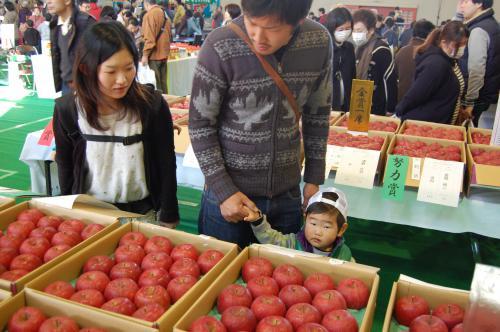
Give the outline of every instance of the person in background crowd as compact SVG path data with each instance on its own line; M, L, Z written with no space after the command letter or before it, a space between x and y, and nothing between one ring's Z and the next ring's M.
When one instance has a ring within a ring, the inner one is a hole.
M375 33L379 36L381 37L382 36L384 31L385 31L384 17L382 15L378 14L376 16L377 19Z
M428 36L435 28L434 24L424 19L415 23L413 31L413 37L408 45L400 49L395 58L396 67L398 74L398 102L402 101L403 98L411 86L415 73L415 59L416 49L423 44Z
M131 11L129 10L122 10L118 16L117 19L117 21L125 26L125 27L128 26L128 23L131 18L133 18L133 15Z
M200 6L198 6L194 14L193 13L194 18L198 24L198 25L200 28L202 32L204 29L205 24L205 20L202 13L202 7Z
M78 2L79 10L82 12L89 14L91 9L91 5L90 0L79 0Z
M95 20L99 20L102 9L97 4L97 0L90 0L90 8L91 6L89 13Z
M28 19L26 21L27 28L25 32L24 33L24 44L32 46L36 48L38 54L42 53L41 52L41 37L39 31L34 28L34 24L32 20Z
M394 54L397 49L398 49L398 37L397 28L395 25L394 19L390 17L387 17L385 21L385 30L382 35L382 37L393 51Z
M99 21L116 21L118 16L114 8L110 6L104 6L102 9L100 16Z
M196 34L201 35L202 35L202 31L197 22L193 16L193 14L192 10L186 10L186 36L191 37Z
M319 23L325 25L326 23L326 15L325 8L319 8L318 13L319 11L319 16L318 21Z
M369 80L374 81L374 91L372 103L372 114L385 115L388 113L393 113L397 102L397 74L394 65L392 53L390 47L380 37L375 34L376 22L376 15L371 11L362 9L355 12L353 16L353 39L356 49L356 64L357 70L356 79Z
M128 23L127 30L130 32L134 39L136 46L138 49L141 56L142 58L142 53L144 45L144 41L142 37L142 33L140 23L136 18L132 17L129 21Z
M417 49L415 78L409 90L396 108L396 115L403 120L409 119L448 124L456 124L459 115L461 94L465 91L464 80L456 60L463 56L468 36L468 29L460 22L454 21L447 24L442 28L436 29L429 35L424 44Z
M176 8L173 23L176 33L176 34L180 34L181 30L181 24L182 26L185 22L185 7L182 1L183 0L176 0Z
M167 63L170 51L171 35L171 22L165 14L161 7L156 4L156 0L145 0L144 2L146 13L142 22L142 30L144 41L143 55L141 61L143 65L148 65L155 72L156 84L158 89L164 93L167 93Z
M394 20L397 27L402 26L404 25L405 21L403 17L403 13L399 6L395 7L394 16Z
M338 7L327 14L326 26L333 38L333 61L332 74L333 82L332 109L336 111L349 112L352 83L352 79L356 78L356 59L353 45L349 41L352 34L353 23L351 14L347 8Z
M318 19L315 15L314 12L310 12L308 15L308 18L314 21L318 21Z
M223 21L224 17L223 10L222 6L218 6L215 11L212 17L212 29L214 29L222 26Z
M402 48L408 45L410 42L413 36L413 31L415 23L415 21L413 21L409 27L403 31L399 37L399 47Z
M224 11L224 21L223 25L225 25L231 23L231 21L235 19L241 15L241 9L239 5L235 4L229 4L225 6Z
M122 210L143 214L152 222L159 220L161 226L174 227L178 223L179 215L176 193L176 163L173 138L173 127L170 111L160 92L137 82L136 77L139 55L132 38L124 26L114 21L97 23L87 30L78 49L75 61L75 93L66 95L56 100L53 120L59 180L62 195L87 194L115 205Z
M32 16L32 12L28 5L30 5L28 0L23 0L21 3L21 7L19 10L19 24L21 25L25 23L27 18L31 16Z
M47 13L44 18L45 18L45 21L41 24L39 25L38 30L40 32L41 40L44 41L50 40L50 27L49 27L52 16L51 14Z
M75 3L71 0L47 0L47 6L49 13L53 16L50 25L50 35L51 47L52 65L55 88L57 92L61 90L63 95L71 92L71 88L73 77L73 65L75 58L75 52L81 37L85 30L95 23L95 19L89 15L79 11Z
M498 94L500 87L500 30L499 25L494 16L493 4L493 0L460 0L459 5L459 11L463 14L466 24L470 31L470 36L464 57L459 61L466 80L467 86L467 92L463 101L462 117L472 118L475 125L492 129L498 100ZM483 120L480 119L484 112Z
M41 7L34 7L33 11L33 15L28 18L33 21L33 28L38 29L38 28L45 20L45 19L42 15L42 10L39 8Z

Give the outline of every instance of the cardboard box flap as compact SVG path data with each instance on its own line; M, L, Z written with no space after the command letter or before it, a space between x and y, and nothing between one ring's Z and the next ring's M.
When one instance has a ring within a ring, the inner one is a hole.
M36 198L32 200L46 205L57 206L62 207L68 209L73 209L75 204L78 203L108 209L118 210L118 208L111 204L100 201L89 195L80 194L82 195L72 195L52 197Z
M418 285L424 286L446 291L458 292L459 293L467 294L470 292L468 291L446 287L428 283L408 276L401 274L399 278L399 282Z

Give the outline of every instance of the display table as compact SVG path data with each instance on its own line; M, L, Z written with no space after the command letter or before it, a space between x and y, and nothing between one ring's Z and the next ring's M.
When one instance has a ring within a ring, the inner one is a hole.
M197 63L198 57L188 57L183 59L173 60L169 60L168 63L167 81L168 91L169 95L184 96L189 95L191 91L195 68Z

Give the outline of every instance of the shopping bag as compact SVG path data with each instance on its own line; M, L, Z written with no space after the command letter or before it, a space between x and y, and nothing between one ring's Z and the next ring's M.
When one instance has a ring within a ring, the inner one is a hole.
M138 66L137 76L137 80L142 84L152 84L156 89L156 81L155 74L153 70L149 68L149 65L142 65L140 62Z

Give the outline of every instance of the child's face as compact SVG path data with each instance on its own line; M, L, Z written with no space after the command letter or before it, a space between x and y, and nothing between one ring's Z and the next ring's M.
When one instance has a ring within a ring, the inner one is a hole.
M333 249L333 245L338 235L338 227L336 222L336 218L330 214L325 213L319 214L315 214L311 213L306 216L305 232L305 236L308 242L313 246L320 250L325 251L330 251Z

